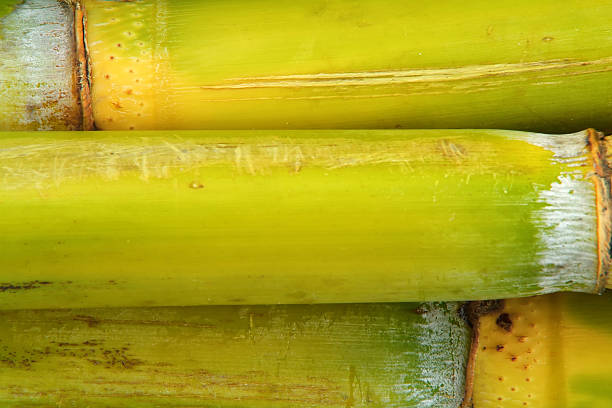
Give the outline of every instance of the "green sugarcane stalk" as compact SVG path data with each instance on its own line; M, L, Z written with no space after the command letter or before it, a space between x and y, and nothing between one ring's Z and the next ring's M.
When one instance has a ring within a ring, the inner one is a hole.
M538 297L474 303L461 307L455 303L246 306L1 311L0 316L0 402L3 407L65 406L110 407L181 407L204 406L241 408L262 407L420 407L450 408L531 407L553 408L585 407L603 408L610 406L610 382L612 334L608 324L612 306L612 293L599 296L580 294L557 294ZM469 317L475 331L471 332L463 317Z
M95 123L101 129L141 129L266 128L499 128L548 132L573 132L589 127L611 130L609 84L612 78L612 38L609 34L612 5L596 0L560 2L551 0L471 1L445 0L430 4L398 0L282 0L182 1L148 0L133 2L85 1Z
M364 304L357 305L267 306L128 309L102 309L0 312L0 402L3 407L60 406L117 407L295 407L457 407L463 398L463 381L470 332L458 313L456 304Z
M549 135L493 130L337 131L211 131L178 132L0 133L0 309L227 304L326 303L492 299L566 291L600 292L606 284L609 262L608 177L603 136L593 131L567 135Z

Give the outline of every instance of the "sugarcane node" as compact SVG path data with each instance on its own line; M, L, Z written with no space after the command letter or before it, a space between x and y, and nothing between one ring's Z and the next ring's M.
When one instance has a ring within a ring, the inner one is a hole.
M610 207L612 192L611 174L607 151L607 145L610 139L602 133L592 129L587 129L587 146L591 154L590 155L594 172L592 179L595 185L596 195L597 231L598 260L597 281L595 291L601 294L606 289L612 257L612 213Z
M494 299L495 300L474 301L466 303L461 307L460 312L461 315L472 329L471 345L466 366L465 383L465 391L463 400L459 408L470 408L473 406L472 401L474 382L476 359L479 346L479 337L480 317L503 310L506 301Z
M78 0L74 5L74 29L77 58L77 79L79 90L79 98L81 106L82 122L83 131L95 130L95 126L93 116L93 111L91 95L91 81L90 68L91 66L89 58L87 44L86 15L83 4Z

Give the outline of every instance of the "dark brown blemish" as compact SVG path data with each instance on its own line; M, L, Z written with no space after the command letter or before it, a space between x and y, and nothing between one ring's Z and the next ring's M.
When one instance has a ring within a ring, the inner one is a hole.
M474 327L474 323L477 322L480 317L503 309L504 305L504 300L486 300L482 301L471 302L464 304L461 309L461 312L465 320L469 323L471 327Z
M554 37L548 36L546 36L542 38L542 41L545 42L550 42L554 40Z
M49 281L43 281L35 280L33 281L24 282L18 283L9 283L5 282L0 284L0 292L4 292L8 291L13 292L20 290L25 290L41 288L43 286L53 284Z
M60 347L75 347L80 345L76 343L63 342L60 342L56 344Z
M513 361L513 362L517 360L517 357L513 355L512 357L511 355L511 361Z
M496 325L508 332L511 332L512 330L513 323L508 313L501 313L496 320Z

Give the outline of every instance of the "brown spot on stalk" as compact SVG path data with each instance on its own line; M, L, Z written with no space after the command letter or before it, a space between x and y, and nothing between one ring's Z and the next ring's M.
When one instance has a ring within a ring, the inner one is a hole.
M508 313L501 313L496 320L496 325L508 332L512 332L513 323Z
M28 290L40 288L47 285L51 285L53 283L49 281L43 281L35 280L31 281L16 283L12 283L8 282L0 283L0 292L15 292L21 290Z

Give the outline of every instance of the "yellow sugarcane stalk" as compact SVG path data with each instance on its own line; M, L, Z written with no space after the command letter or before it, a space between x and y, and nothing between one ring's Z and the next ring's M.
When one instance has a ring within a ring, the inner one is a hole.
M213 2L196 0L120 2L84 0L89 55L91 63L93 112L98 129L307 128L502 128L549 132L570 132L590 127L611 130L609 87L612 76L612 40L609 34L612 5L596 0L564 2L562 7L554 0L470 1L445 0L430 4L398 0L248 1Z
M560 294L522 299L506 300L502 308L481 318L474 376L473 408L524 407L552 408L581 407L603 408L612 405L612 399L608 391L612 388L611 377L612 359L607 351L612 345L612 331L609 324L609 317L612 312L612 294L600 297Z

